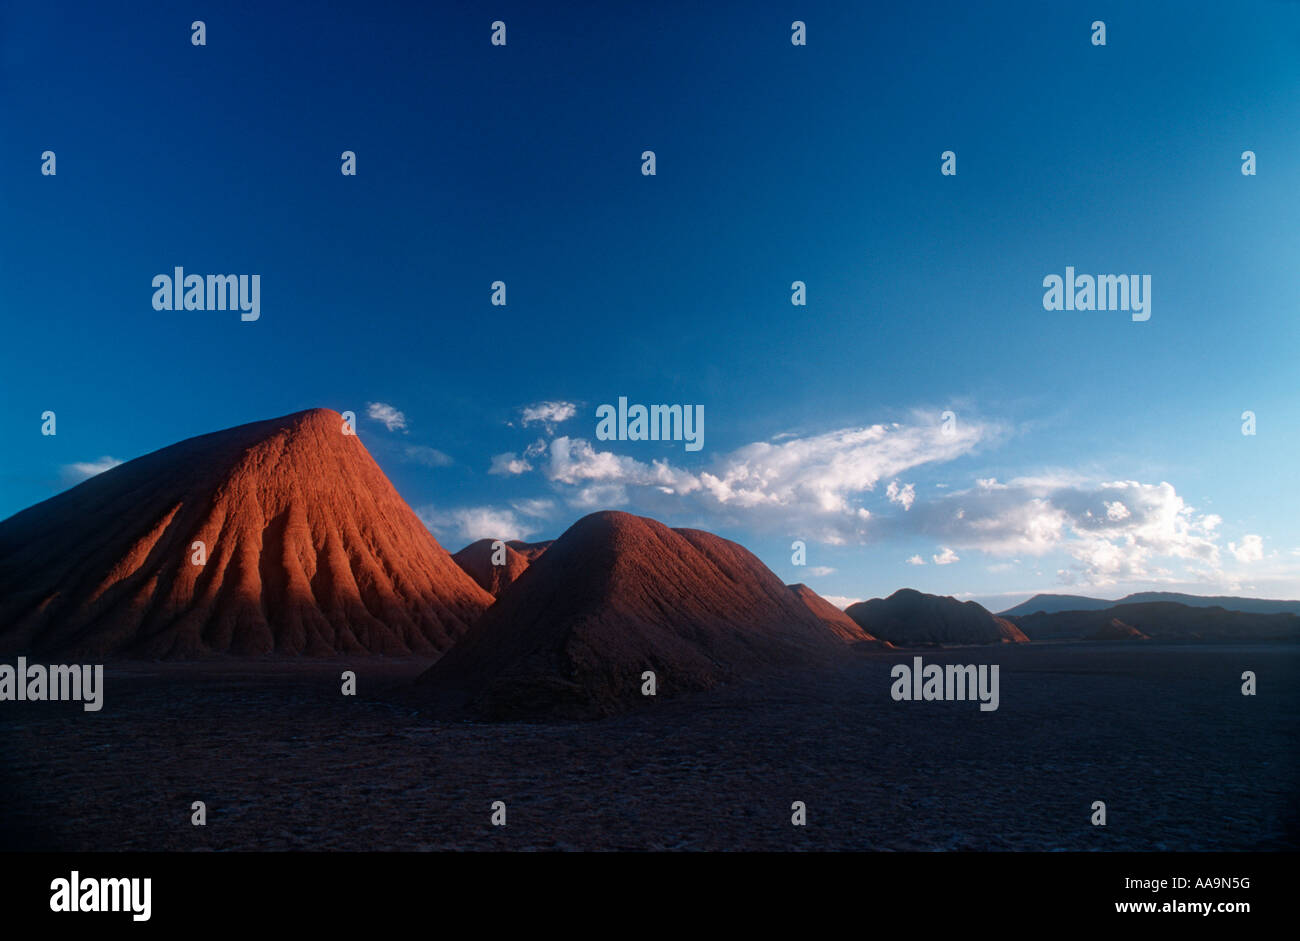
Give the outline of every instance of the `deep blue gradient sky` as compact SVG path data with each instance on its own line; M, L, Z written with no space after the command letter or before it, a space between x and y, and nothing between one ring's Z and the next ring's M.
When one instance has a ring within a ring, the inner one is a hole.
M782 576L838 598L869 598L905 585L1007 605L1038 589L1108 595L1149 587L1300 597L1297 354L1300 304L1300 3L1248 2L1225 9L1186 3L804 4L363 4L304 9L270 3L72 5L54 2L0 7L0 306L5 331L0 354L0 518L75 483L77 463L130 458L192 435L314 406L356 410L366 446L450 550L478 535L553 537L587 510L611 505L738 538ZM594 409L618 398L705 406L705 449L692 455L680 443L596 442ZM1042 278L1070 264L1082 272L1151 274L1152 319L1136 324L1124 312L1044 311ZM192 273L260 273L263 315L152 310L150 279L179 265ZM865 485L849 471L880 456L818 437L879 424L920 458ZM492 458L540 439L548 450L524 474L488 474ZM577 414L558 425L521 427L521 409L540 401L574 402ZM700 481L730 465L761 481L751 503ZM949 408L972 439L936 458L929 433ZM658 459L695 484L665 495L640 470ZM807 441L827 467L742 448ZM591 442L584 472L553 462L555 440ZM390 430L364 416L373 401L401 410L407 428ZM453 462L436 468L407 457L411 446L438 448ZM915 487L910 509L886 497L888 483ZM792 539L808 541L808 567L790 565ZM807 21L808 46L790 45L790 22ZM958 176L940 176L940 152L957 152ZM206 20L208 46L191 46L189 23ZM43 410L57 411L57 437L39 435ZM488 303L495 279L508 283L508 307ZM57 152L57 177L40 175L40 152ZM341 176L339 154L357 152L358 176ZM808 283L808 306L789 304L794 279ZM507 47L488 43L494 19L507 22ZM1107 46L1090 44L1092 20L1107 22ZM1244 149L1257 152L1258 176L1240 174ZM657 152L657 176L640 174L644 149ZM1245 409L1257 413L1258 435L1240 434Z

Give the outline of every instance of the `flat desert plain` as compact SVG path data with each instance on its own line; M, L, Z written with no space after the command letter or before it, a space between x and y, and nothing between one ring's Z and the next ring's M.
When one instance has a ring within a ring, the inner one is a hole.
M1146 851L1293 850L1300 848L1297 814L1300 645L1117 642L854 652L833 670L775 675L677 699L650 700L629 714L598 721L541 724L449 722L416 708L402 690L432 662L428 658L109 664L103 711L85 714L79 704L10 702L0 705L0 845L11 850L817 850L888 851L1129 850ZM983 713L975 702L894 702L889 669L920 654L927 663L1000 664L1000 707ZM341 696L339 674L357 671L358 696ZM1241 674L1250 669L1258 677L1258 696L1241 696ZM507 826L490 825L492 802L506 802ZM207 826L191 826L191 804L206 802ZM1091 826L1092 803L1106 802L1107 826ZM807 806L807 826L791 826L791 804Z

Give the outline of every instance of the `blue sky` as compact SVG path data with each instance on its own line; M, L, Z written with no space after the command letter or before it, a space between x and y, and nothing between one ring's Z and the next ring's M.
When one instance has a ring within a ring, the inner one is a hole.
M358 413L363 441L449 549L483 534L552 538L587 510L614 506L739 539L782 576L840 599L883 595L902 585L1007 604L1040 589L1107 595L1148 588L1300 597L1296 363L1300 301L1300 4L933 4L879 11L862 4L561 4L456 4L449 9L370 2L311 15L269 3L115 6L15 3L0 11L0 299L5 341L0 348L0 517L63 490L104 458L125 460L194 434L319 405ZM689 454L679 442L598 442L594 409L623 395L632 402L704 405L705 448ZM181 265L190 273L259 273L262 317L248 324L229 312L153 310L151 278ZM1071 265L1081 273L1151 275L1152 319L1137 324L1123 311L1044 311L1042 279ZM571 418L523 423L527 407L571 404ZM405 426L368 418L372 402L400 411ZM793 19L807 22L808 46L790 45ZM192 19L205 19L207 46L190 45ZM790 305L792 281L807 282L807 307ZM39 435L44 410L58 413L58 435ZM507 282L507 307L489 304L494 280ZM357 176L339 173L341 151L357 153ZM957 176L940 175L940 153L957 153ZM57 176L40 175L42 151L57 153ZM790 564L794 539L807 542L807 566ZM488 42L495 19L507 23L507 46ZM1105 20L1108 44L1092 46L1090 23ZM1255 151L1259 174L1242 176L1240 154ZM1242 435L1242 411L1256 412L1257 435ZM656 151L657 175L640 173L645 149ZM939 433L943 411L955 412L957 435Z

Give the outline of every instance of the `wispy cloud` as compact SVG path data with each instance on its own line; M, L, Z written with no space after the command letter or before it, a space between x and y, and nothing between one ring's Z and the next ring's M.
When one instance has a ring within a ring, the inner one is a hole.
M104 472L123 463L124 462L110 456L105 456L95 461L80 462L64 465L61 470L63 478L69 482L80 482Z
M877 424L754 442L718 455L696 468L604 449L583 438L565 436L535 443L522 457L510 453L493 458L494 474L540 473L559 499L575 510L625 507L654 516L690 516L724 527L787 533L830 544L887 544L927 539L934 550L907 558L908 565L952 565L974 552L993 557L984 563L1013 559L1053 572L1059 584L1094 587L1175 578L1222 578L1221 557L1256 566L1265 555L1261 537L1251 534L1234 543L1220 542L1220 516L1190 507L1171 483L1095 477L1075 471L1048 470L1005 480L982 477L965 486L952 481L953 468L944 468L945 486L903 482L903 476L926 467L943 467L999 442L1009 433L1004 426L968 419L947 435L932 415L916 412L908 423Z
M517 512L525 516L535 518L549 518L555 513L556 507L555 500L541 498L512 501L511 505Z
M577 408L575 403L563 401L543 401L521 408L521 423L525 428L532 424L540 423L547 429L548 433L553 433L554 426L570 419L576 414Z
M379 402L373 402L367 404L367 414L370 419L380 422L390 431L405 431L407 427L407 420L403 413L391 405Z
M894 424L842 429L817 435L751 443L716 458L700 472L677 467L664 458L645 462L624 454L599 450L583 438L558 437L549 444L549 459L539 465L548 480L566 494L573 507L618 506L637 501L663 510L665 499L688 499L693 510L721 511L752 526L796 531L826 542L841 543L864 538L871 512L865 505L866 497L885 479L926 464L947 462L970 452L999 433L997 428L970 421L963 424L959 433L944 434L937 423L920 420L911 425ZM886 492L887 500L910 508L915 498L915 486L894 483Z
M488 473L492 475L511 476L523 474L533 469L531 463L524 459L518 458L514 452L507 452L492 456Z
M442 451L426 446L407 446L404 453L407 459L413 462L429 467L442 467L449 466L454 463L453 459Z

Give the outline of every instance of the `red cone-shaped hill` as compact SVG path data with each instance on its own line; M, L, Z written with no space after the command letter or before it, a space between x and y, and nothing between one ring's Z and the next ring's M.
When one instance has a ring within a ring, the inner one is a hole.
M11 652L187 658L221 654L434 654L447 649L494 600L457 566L393 488L357 436L343 434L343 419L333 411L317 409L192 438L124 463L0 523L0 650ZM194 564L200 541L207 555L204 564Z

